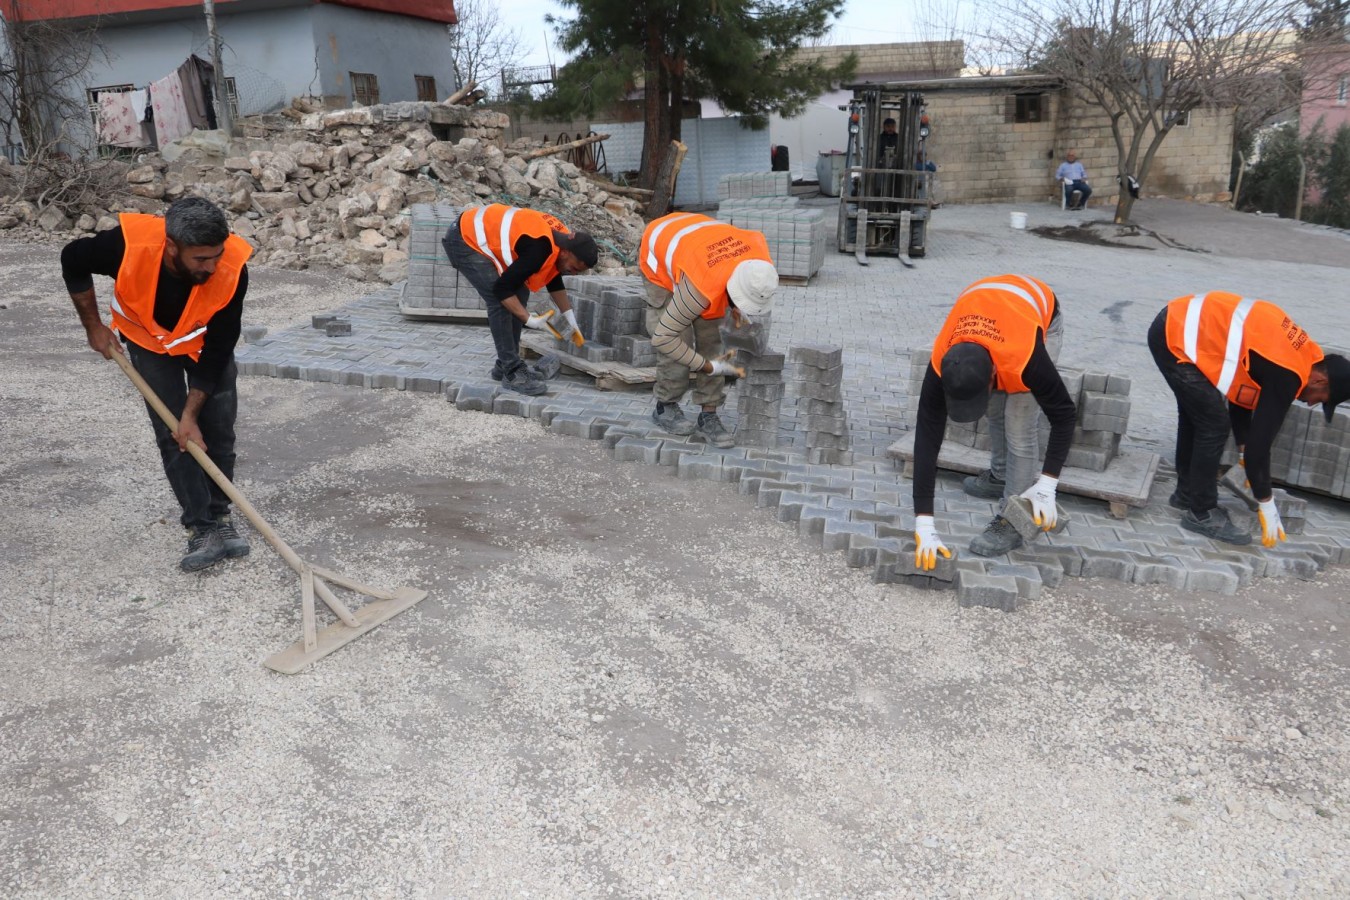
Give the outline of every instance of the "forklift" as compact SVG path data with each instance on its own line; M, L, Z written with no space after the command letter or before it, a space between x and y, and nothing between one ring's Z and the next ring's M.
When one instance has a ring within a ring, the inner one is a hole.
M927 228L933 207L931 173L926 167L926 140L930 131L922 94L896 85L866 83L845 86L853 92L853 99L843 108L849 112L844 177L840 192L837 238L840 252L853 253L859 264L868 265L868 254L896 255L906 267L913 267L912 259L925 256ZM886 119L895 120L895 133L882 133Z

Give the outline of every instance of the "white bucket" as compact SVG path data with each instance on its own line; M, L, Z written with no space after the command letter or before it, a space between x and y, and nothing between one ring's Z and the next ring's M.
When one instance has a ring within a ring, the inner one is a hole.
M1027 223L1027 213L1015 211L1010 213L1010 225L1012 229L1021 230L1025 230Z

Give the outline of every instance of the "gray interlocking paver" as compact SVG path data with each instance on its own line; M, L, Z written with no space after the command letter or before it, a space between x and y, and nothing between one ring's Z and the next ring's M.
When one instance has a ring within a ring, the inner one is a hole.
M537 399L512 396L487 379L496 355L483 326L407 321L398 313L400 285L385 289L339 309L320 312L309 324L260 337L237 351L245 375L327 381L379 389L443 391L458 407L534 417L552 432L600 441L620 455L674 467L676 475L737 482L736 490L771 510L787 495L798 513L807 505L847 515L830 517L831 545L845 552L850 565L876 565L879 549L894 550L912 535L910 487L885 452L904 431L931 344L953 299L966 284L991 274L1017 270L1040 277L1056 289L1067 322L1061 361L1077 389L1100 393L1091 423L1108 427L1076 434L1077 449L1115 450L1113 428L1124 425L1120 400L1129 404L1125 444L1149 449L1171 460L1176 407L1144 344L1148 324L1169 299L1203 289L1227 289L1277 302L1322 344L1337 345L1350 327L1350 306L1317 301L1344 278L1344 269L1310 264L1252 261L1161 247L1141 267L1140 252L1049 240L1007 228L1009 205L946 207L933 220L927 257L910 270L887 257L860 268L851 256L830 252L808 287L782 286L772 317L769 360L798 351L790 373L751 370L750 378L732 387L723 414L729 429L741 425L741 398L758 397L749 426L778 402L775 449L740 446L723 450L665 435L652 424L649 392L598 392L590 378L564 375L549 382L549 394ZM973 580L962 604L982 596L985 604L1010 609L1027 598L1028 579L987 573L995 565L1033 566L1046 587L1067 576L1146 578L1175 584L1177 565L1184 569L1186 589L1229 592L1257 577L1311 577L1322 565L1350 563L1350 518L1343 503L1312 497L1301 510L1287 507L1289 542L1271 550L1222 546L1178 527L1179 514L1165 505L1170 485L1157 483L1150 504L1123 521L1109 518L1103 504L1073 496L1059 498L1070 528L997 560L975 560L963 544L993 516L994 505L962 494L958 477L940 475L935 505L940 532ZM1276 461L1293 481L1306 476L1350 480L1350 455L1342 425L1321 429L1306 461L1277 447ZM576 303L584 329L625 327L624 307L641 300L630 278L610 302ZM822 419L836 413L847 420L848 451L820 446ZM799 377L806 362L832 363L832 355L811 357L813 348L840 348L841 365L816 366L810 382ZM641 336L615 337L622 354L646 352ZM932 576L891 575L877 579L933 588ZM351 323L352 335L329 337L323 329L338 317ZM829 450L854 456L850 465L827 464L821 453ZM844 498L881 504L873 511L837 502ZM1235 499L1224 504L1237 516L1251 517ZM1317 414L1293 417L1311 429Z

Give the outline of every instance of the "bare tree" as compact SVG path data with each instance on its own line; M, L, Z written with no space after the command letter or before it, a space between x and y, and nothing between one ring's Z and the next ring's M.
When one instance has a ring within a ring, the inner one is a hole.
M84 75L91 62L107 56L98 38L97 23L72 24L60 20L28 20L24 3L19 0L0 0L0 127L5 144L23 147L26 154L31 156L70 138L70 123L87 121L88 114L84 98Z
M509 26L502 17L499 5L491 0L455 0L457 24L450 26L452 61L461 87L477 82L495 95L502 91L501 72L517 67L526 54L524 40L519 29Z
M1075 101L1097 107L1108 117L1117 152L1117 178L1123 186L1131 175L1144 185L1156 152L1173 127L1193 110L1209 104L1235 106L1268 89L1272 76L1298 66L1298 55L1288 24L1301 4L1294 0L984 0L979 39L1012 67L1059 76ZM1117 222L1128 222L1133 202L1131 192L1122 188L1114 215Z

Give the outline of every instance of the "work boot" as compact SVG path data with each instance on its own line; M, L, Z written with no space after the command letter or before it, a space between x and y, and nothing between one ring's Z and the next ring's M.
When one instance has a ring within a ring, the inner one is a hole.
M695 424L685 416L677 403L658 401L652 417L653 422L669 434L680 436L685 436L693 434L695 430Z
M213 526L202 526L189 529L188 552L181 560L180 567L184 572L195 572L203 570L215 564L226 556L226 550L220 534Z
M1168 505L1175 509L1185 511L1190 509L1190 498L1178 489L1168 497Z
M1214 507L1203 517L1196 516L1194 512L1189 510L1181 517L1180 524L1183 528L1218 541L1238 545L1245 545L1251 543L1251 534L1233 523L1227 511L1219 507Z
M250 552L249 542L236 530L230 515L226 514L216 518L216 530L220 536L225 550L226 558L235 559L247 556Z
M707 443L720 448L728 448L734 446L734 438L731 432L724 427L716 411L711 412L703 411L698 415L697 431Z
M964 492L968 495L982 499L995 500L1002 499L1005 489L1005 484L1003 480L994 478L991 470L984 470L977 476L968 476L964 478L962 484Z
M1023 538L1003 516L997 514L982 533L973 538L969 548L972 553L986 557L1002 556L1022 546Z
M499 363L494 362L492 369L490 371L490 376L493 381L499 382L503 380L503 373Z
M537 378L531 373L526 365L522 364L510 373L505 375L502 380L502 386L508 390L531 396L538 396L547 393L547 388L543 380Z

